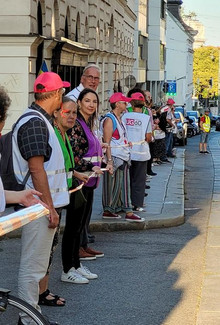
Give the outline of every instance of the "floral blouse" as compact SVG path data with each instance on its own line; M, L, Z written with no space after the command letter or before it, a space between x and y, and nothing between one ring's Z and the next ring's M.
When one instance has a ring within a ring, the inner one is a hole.
M93 165L92 163L83 159L84 155L88 152L88 141L85 133L80 123L76 120L75 124L72 129L68 130L67 133L69 137L70 143L72 147L74 155L75 165L75 170L80 171L78 172L92 171ZM80 118L82 118L81 115Z

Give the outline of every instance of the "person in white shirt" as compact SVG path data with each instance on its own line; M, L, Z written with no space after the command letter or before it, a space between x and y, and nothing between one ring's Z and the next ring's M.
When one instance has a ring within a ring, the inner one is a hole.
M122 116L122 120L125 124L128 136L128 141L131 141L135 143L131 149L131 164L130 171L131 199L134 211L143 211L143 206L145 191L145 183L147 168L147 162L151 157L149 148L149 144L152 139L152 128L150 120L150 116L142 113L142 109L145 104L145 99L142 93L137 92L132 94L130 103L131 103L133 111L126 113Z
M81 91L85 88L93 89L95 91L97 90L100 80L100 69L98 65L94 64L88 64L84 69L81 77L80 84L75 88L65 95L70 98L75 102L77 102L77 100Z
M4 212L6 204L15 204L17 203L27 207L28 206L39 203L41 201L33 196L35 195L41 196L42 194L39 192L32 189L25 190L21 191L12 191L4 190L3 185L1 178L0 179L0 213ZM0 86L0 135L4 126L7 116L7 112L9 107L11 103L11 101L4 87Z

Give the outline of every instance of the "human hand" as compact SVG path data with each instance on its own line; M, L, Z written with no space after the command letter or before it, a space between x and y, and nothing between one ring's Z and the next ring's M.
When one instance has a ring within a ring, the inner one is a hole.
M109 144L107 143L103 143L103 141L101 145L103 149L104 147L106 150L109 146Z
M107 164L106 168L111 175L113 175L113 167L112 163L107 163Z
M47 208L49 207L43 202L39 199L34 196L35 195L37 195L39 197L43 194L33 189L26 189L26 190L15 192L15 196L17 197L17 202L22 205L26 207L28 207L32 205L40 203Z
M102 174L103 174L103 172L99 166L94 166L92 169L97 175Z
M89 179L89 176L84 173L78 172L77 173L75 170L74 175L76 178L84 183L87 183Z
M59 216L55 209L53 208L54 209L50 209L50 213L48 219L49 217L49 223L48 228L52 228L53 229L57 227L59 223Z
M129 147L132 148L133 146L132 142L128 142Z

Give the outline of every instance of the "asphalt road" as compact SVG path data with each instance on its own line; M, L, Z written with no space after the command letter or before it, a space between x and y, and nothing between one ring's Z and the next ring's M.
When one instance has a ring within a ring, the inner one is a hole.
M144 231L97 233L94 247L105 252L105 257L92 261L83 263L100 277L96 280L91 280L89 284L83 285L73 285L60 282L61 269L60 246L56 251L53 270L51 276L50 289L66 298L67 302L66 306L61 308L47 307L42 310L53 319L59 321L60 325L163 325L195 325L201 290L204 261L204 251L206 242L207 226L213 182L213 169L211 155L199 155L198 150L199 136L188 139L188 145L186 146L185 211L186 221L184 225L173 228L150 230ZM17 272L19 260L20 239L0 240L1 278L1 286L10 288L16 295ZM14 325L13 316L8 313L0 317L0 324ZM212 136L220 136L213 132Z

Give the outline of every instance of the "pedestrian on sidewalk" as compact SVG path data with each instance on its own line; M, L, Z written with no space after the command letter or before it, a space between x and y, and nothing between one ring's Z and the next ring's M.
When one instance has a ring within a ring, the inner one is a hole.
M33 195L35 195L39 197L43 194L39 192L32 189L25 190L21 191L4 190L1 178L0 176L0 213L4 212L6 203L9 204L13 204L17 203L27 207L42 202ZM4 87L0 86L0 135L4 127L7 116L7 112L9 107L11 104L11 100L8 95L7 92Z
M84 174L79 173L74 170L74 159L72 150L66 131L72 127L75 123L76 118L77 114L77 110L76 103L69 98L65 96L62 99L61 107L54 112L54 126L55 132L60 144L63 154L65 162L65 167L67 175L68 175L67 182L69 190L72 189L75 178L76 177L82 182L88 182L88 176ZM60 222L54 236L47 273L44 278L40 281L39 304L49 306L55 306L60 307L65 305L65 299L53 294L48 288L49 280L49 276L52 263L53 257L54 252L58 244L59 239L60 227ZM73 234L74 230L75 229L71 228L70 230ZM72 218L72 213L70 217L74 220L78 218ZM70 194L75 196L75 193ZM67 215L66 219L67 221L68 217ZM61 213L60 218L61 220Z
M26 188L30 188L35 189L42 193L42 201L48 205L50 211L49 220L47 216L38 219L26 225L22 229L22 241L20 265L18 280L18 291L19 297L33 306L40 311L40 306L38 305L39 293L39 282L46 275L53 240L56 229L59 223L59 215L63 206L69 204L69 196L67 182L67 175L65 169L65 164L61 148L53 127L53 114L56 109L60 107L62 100L62 96L65 90L64 87L69 87L70 83L62 81L58 74L51 72L45 72L38 76L34 83L35 102L25 111L34 114L23 117L16 125L13 134L13 164L18 182L22 183L28 170L30 170L30 176L27 181ZM30 317L26 313L21 313L18 325L26 325L31 323ZM56 322L52 322L49 324L56 324Z
M95 64L88 64L83 70L82 77L81 75L80 83L77 87L70 91L67 95L67 97L71 98L74 102L77 102L77 100L81 91L86 88L93 89L91 90L97 91L100 81L101 70L99 66ZM81 243L84 242L91 243L95 241L95 236L90 233L88 219L85 226L85 227L82 232L81 237ZM87 254L87 259L91 259L91 255L87 253L82 249L80 249L80 252L81 258L85 259ZM99 132L99 128L97 126L97 130L94 130L98 133ZM94 122L98 123L98 119Z
M101 145L95 133L95 128L99 103L99 98L97 94L93 89L85 88L79 95L77 102L77 119L75 125L67 132L69 136L70 141L74 154L75 166L75 170L81 172L91 174L96 174L83 186L82 190L86 200L85 206L81 207L82 222L80 230L81 235L85 229L85 225L89 223L91 218L94 190L98 187L100 176L103 172L101 171L102 151ZM83 236L79 254L81 260L85 259L89 260L104 256L103 253L88 246L88 240L87 236ZM75 204L72 202L67 209L67 213L73 213L71 207ZM111 170L112 166L108 164L107 169ZM72 250L69 254L73 254Z
M147 162L151 157L149 148L149 144L152 139L152 129L151 125L150 116L143 113L142 110L145 103L145 98L142 93L137 92L132 94L131 97L132 112L125 113L122 117L122 122L125 124L128 136L128 141L132 141L136 142L130 150L131 156L130 176L131 194L131 201L133 206L133 210L139 212L143 211L143 207L145 192L145 183L147 168Z
M209 134L211 130L211 123L210 118L209 116L210 112L209 108L205 108L204 114L200 119L200 133L201 131L200 137L199 152L202 153L208 154L209 152L207 149L207 145Z
M103 141L109 145L106 151L106 162L112 164L113 168L113 175L107 174L105 172L103 179L103 190L102 194L103 210L103 219L119 219L122 217L118 214L121 210L126 213L125 220L132 222L143 222L144 219L133 213L130 194L130 179L129 175L130 159L130 151L128 145L128 139L125 124L121 121L122 113L126 112L127 103L131 101L120 92L112 95L109 100L111 108L111 112L107 113L103 119L101 125L101 129L103 136Z

